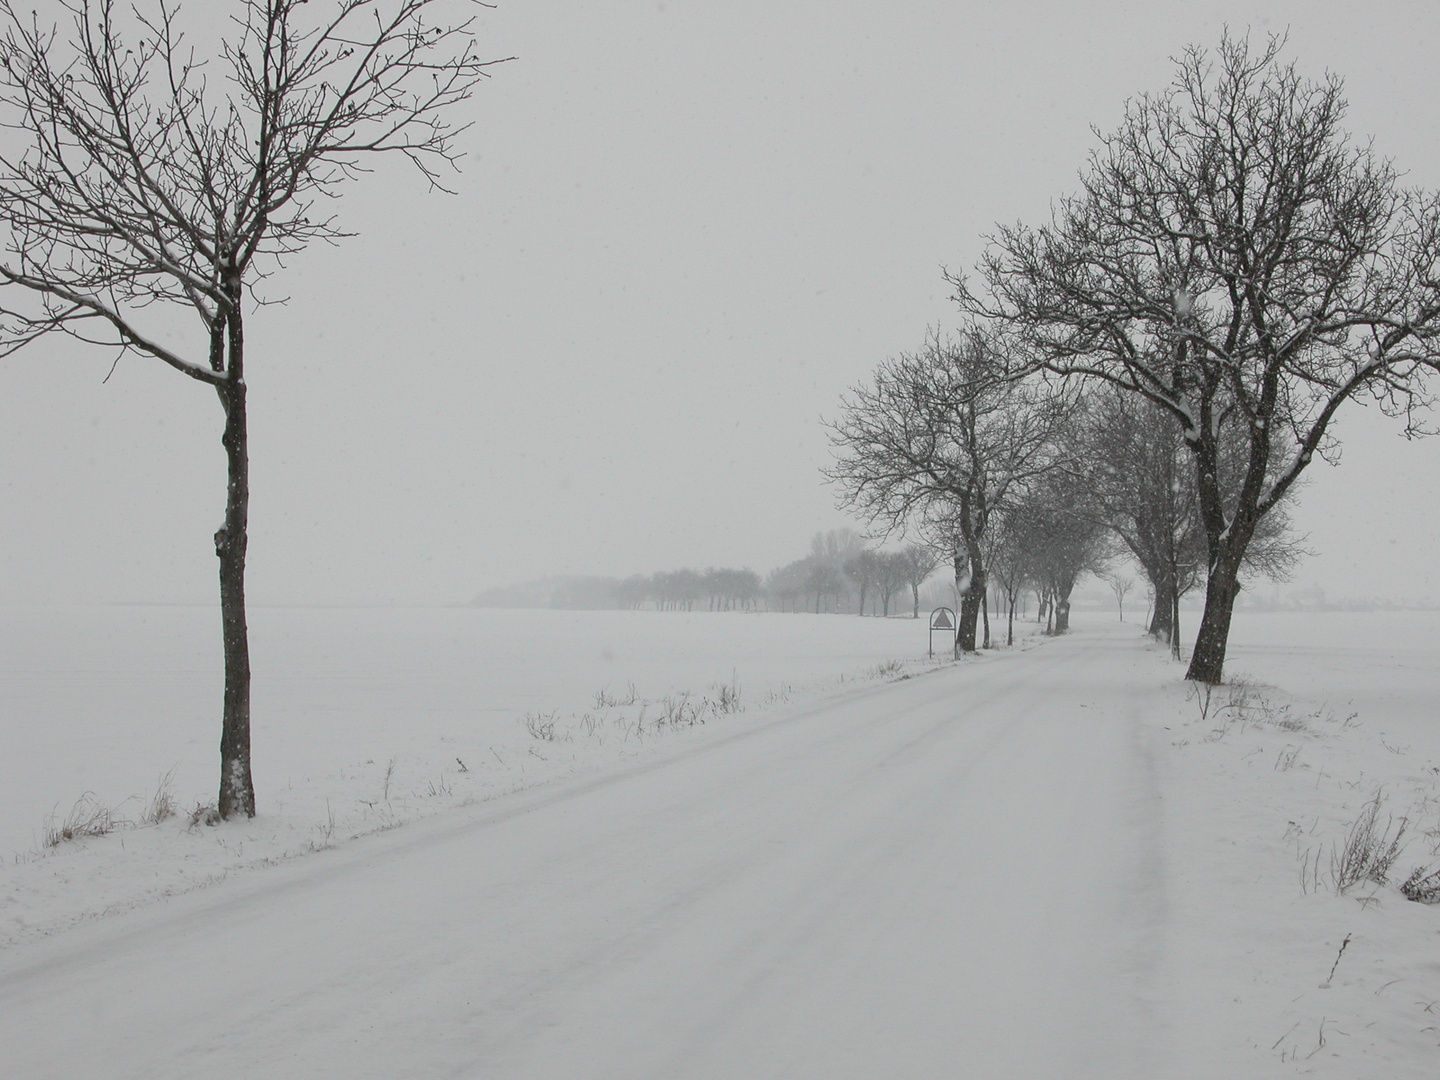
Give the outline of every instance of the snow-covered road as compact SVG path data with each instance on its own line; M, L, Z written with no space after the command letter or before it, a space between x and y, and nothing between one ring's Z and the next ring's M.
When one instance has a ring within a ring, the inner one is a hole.
M1160 672L1138 642L1090 633L856 692L734 733L715 732L661 758L444 815L17 948L0 957L0 1039L7 1078L374 1077L554 1078L1137 1077L1164 1074L1163 965L1166 914L1159 792L1142 716L1159 698Z

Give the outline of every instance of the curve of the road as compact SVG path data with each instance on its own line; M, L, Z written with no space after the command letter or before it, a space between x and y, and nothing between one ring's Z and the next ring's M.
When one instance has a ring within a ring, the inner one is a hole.
M1156 984L1165 915L1159 800L1141 719L1159 684L1153 659L1132 640L1083 632L1021 654L999 655L841 697L591 782L519 796L388 833L24 947L0 957L0 1044L7 1078L199 1078L621 1078L1142 1077L1164 1072Z

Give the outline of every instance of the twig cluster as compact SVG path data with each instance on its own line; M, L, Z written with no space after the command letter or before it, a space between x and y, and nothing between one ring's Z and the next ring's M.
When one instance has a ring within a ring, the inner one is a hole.
M1379 819L1384 799L1383 792L1379 791L1365 806L1349 830L1343 847L1332 851L1331 866L1331 882L1336 893L1343 893L1363 882L1386 885L1393 865L1400 852L1408 821L1403 816L1397 824L1389 814L1382 825Z

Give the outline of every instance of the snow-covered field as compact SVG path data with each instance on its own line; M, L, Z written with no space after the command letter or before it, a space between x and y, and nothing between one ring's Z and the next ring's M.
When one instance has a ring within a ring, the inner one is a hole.
M206 828L180 818L35 852L44 816L87 790L136 819L165 769L185 810L213 788L218 637L210 609L96 608L0 612L0 836L12 851L0 882L0 1031L22 1076L191 1076L224 1062L252 1075L443 1076L780 1076L1431 1077L1440 1065L1440 907L1408 902L1397 887L1414 865L1440 865L1440 613L1247 615L1236 617L1228 685L1202 700L1136 626L1081 612L1074 635L951 665L926 663L924 622L841 617L396 610L262 610L255 614L257 820ZM1380 830L1407 823L1388 882L1337 883L1349 828L1378 794Z

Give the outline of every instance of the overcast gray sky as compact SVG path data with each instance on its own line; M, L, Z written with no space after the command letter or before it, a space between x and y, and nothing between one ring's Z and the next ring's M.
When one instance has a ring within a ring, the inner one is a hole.
M398 166L361 179L338 205L355 238L299 256L273 283L291 302L253 314L247 327L252 442L251 595L256 602L464 601L482 588L550 573L630 574L687 565L748 565L762 572L803 554L814 530L847 524L817 472L829 456L820 419L885 356L920 344L927 325L956 322L939 269L972 266L994 221L1042 221L1054 196L1073 189L1097 127L1113 127L1129 94L1163 88L1185 43L1215 44L1223 28L1290 32L1288 54L1314 77L1331 68L1347 80L1351 127L1426 188L1440 187L1440 84L1433 57L1440 11L1434 3L1013 3L694 0L502 0L479 18L486 53L514 56L472 100L458 196L436 195ZM127 357L104 385L111 356L44 343L0 364L0 599L212 601L223 490L220 410L213 392L152 361ZM1337 595L1440 596L1435 569L1440 442L1408 444L1376 416L1354 412L1340 423L1347 457L1340 469L1315 468L1295 518L1318 553L1297 574Z

